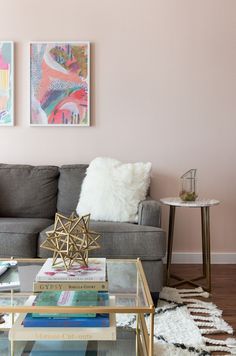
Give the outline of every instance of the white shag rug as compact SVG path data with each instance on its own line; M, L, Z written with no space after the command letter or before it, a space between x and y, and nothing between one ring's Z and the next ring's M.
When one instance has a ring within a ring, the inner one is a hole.
M158 305L156 309L154 320L154 356L208 356L214 351L224 352L225 355L236 355L236 339L227 337L223 340L218 340L215 335L213 339L205 336L211 334L233 334L233 328L222 319L222 311L217 308L217 306L210 302L206 302L195 298L198 297L209 298L209 293L203 291L201 287L193 289L179 289L164 287L160 295ZM136 328L136 317L132 315L124 315L118 314L118 326L132 328ZM150 317L146 316L147 320ZM147 321L149 326L149 319Z

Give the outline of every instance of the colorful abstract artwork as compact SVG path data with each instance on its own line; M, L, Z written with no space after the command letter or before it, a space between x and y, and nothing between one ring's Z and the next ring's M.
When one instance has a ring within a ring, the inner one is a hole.
M0 41L0 125L9 126L13 126L14 106L14 64L14 55L13 42Z
M42 43L30 43L30 121L31 125L61 126L89 126L90 122L89 98L90 94L89 85L90 64L89 59L90 49L89 42L64 42Z

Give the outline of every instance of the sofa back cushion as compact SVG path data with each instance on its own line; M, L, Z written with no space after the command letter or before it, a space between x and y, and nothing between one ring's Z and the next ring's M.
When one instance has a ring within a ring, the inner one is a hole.
M58 177L59 174L58 167L54 166L41 166L19 165L0 164L0 216L5 217L17 217L40 218L50 218L54 217L56 210L57 197Z
M70 215L74 211L75 211L77 206L80 194L81 188L82 183L84 179L88 165L84 164L77 164L73 165L63 165L59 170L60 173L58 185L58 192L57 211L66 215Z

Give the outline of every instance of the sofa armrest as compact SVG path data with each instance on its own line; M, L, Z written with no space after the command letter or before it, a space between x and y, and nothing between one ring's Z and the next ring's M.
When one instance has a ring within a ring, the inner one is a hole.
M140 225L144 225L156 227L161 227L161 203L149 197L147 197L147 198L139 203L138 210L138 224Z

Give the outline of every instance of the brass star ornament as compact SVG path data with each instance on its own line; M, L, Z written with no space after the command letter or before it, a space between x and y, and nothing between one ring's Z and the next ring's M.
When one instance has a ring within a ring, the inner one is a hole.
M46 232L47 238L41 245L42 248L53 251L53 258L52 267L63 263L66 270L67 270L71 267L73 263L78 263L84 266L88 267L88 257L89 251L101 248L97 241L101 237L98 233L89 230L90 214L79 217L74 213L69 217L63 216L62 214L56 213L55 218L54 227L52 231Z

